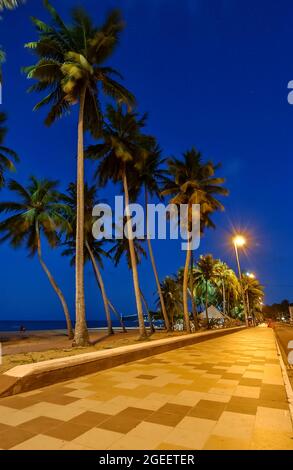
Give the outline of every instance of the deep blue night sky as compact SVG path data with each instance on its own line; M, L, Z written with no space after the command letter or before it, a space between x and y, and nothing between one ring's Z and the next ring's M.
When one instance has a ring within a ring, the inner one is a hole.
M140 112L149 111L148 131L156 135L166 155L178 155L194 144L205 156L223 164L221 172L227 179L230 196L225 201L226 211L214 217L218 228L206 234L196 255L210 252L235 266L229 237L233 227L245 229L250 237L247 252L242 255L243 267L255 272L266 287L266 301L271 303L286 298L293 300L293 253L292 249L293 225L291 214L293 109L287 102L287 84L293 77L292 43L293 39L293 3L289 0L244 0L87 0L82 2L99 24L108 8L120 6L127 24L120 45L110 63L123 73L127 87L136 95ZM32 113L32 107L39 97L27 94L28 81L20 72L20 67L32 63L33 56L23 48L24 43L36 39L36 34L28 17L48 18L40 0L27 0L26 5L12 12L4 12L0 27L0 41L7 53L2 109L9 115L9 132L6 143L20 154L21 160L14 177L24 183L29 175L59 179L62 190L75 178L76 132L76 111L49 129L43 126L44 112ZM57 298L36 259L30 259L24 250L15 251L5 244L0 249L0 319L63 319L63 314ZM107 261L104 272L105 282L111 299L122 313L134 313L135 307L131 276L124 262L117 270ZM45 248L44 257L63 290L73 313L74 299L74 272L65 258L61 258L59 250ZM161 278L176 271L183 263L184 253L180 252L179 242L156 241L154 247ZM87 265L85 274L88 319L104 318L100 297L91 268ZM144 262L140 269L142 289L152 304L155 287L149 262ZM77 0L53 1L61 14L67 18L71 7L77 4ZM114 190L109 188L100 194L113 200ZM93 167L88 164L87 173L90 181ZM7 198L7 191L1 190L0 199Z

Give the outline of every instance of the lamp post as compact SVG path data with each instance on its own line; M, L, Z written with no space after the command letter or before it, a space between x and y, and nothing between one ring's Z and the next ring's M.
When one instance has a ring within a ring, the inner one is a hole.
M245 322L247 327L249 326L248 319L247 308L244 289L243 284L243 280L240 265L240 261L239 257L238 248L243 247L246 243L246 242L245 238L241 235L238 235L234 236L233 241L235 252L237 264L240 283L243 302L244 313L245 317Z

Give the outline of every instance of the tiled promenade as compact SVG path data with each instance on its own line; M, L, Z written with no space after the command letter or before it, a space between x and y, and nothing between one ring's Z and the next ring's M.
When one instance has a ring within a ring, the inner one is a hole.
M293 449L293 433L288 403L272 331L266 327L239 332L131 363L62 384L0 400L0 449L207 449Z

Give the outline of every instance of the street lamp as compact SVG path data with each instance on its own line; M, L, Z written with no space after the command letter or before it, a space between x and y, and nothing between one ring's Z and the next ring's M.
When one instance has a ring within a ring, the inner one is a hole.
M247 271L246 276L252 279L255 279L255 274L248 272Z
M238 268L239 277L242 295L245 318L246 326L249 326L248 319L246 302L244 289L243 286L243 282L240 264L238 249L242 247L246 244L246 240L243 236L238 234L233 237L233 242L235 250L236 259Z

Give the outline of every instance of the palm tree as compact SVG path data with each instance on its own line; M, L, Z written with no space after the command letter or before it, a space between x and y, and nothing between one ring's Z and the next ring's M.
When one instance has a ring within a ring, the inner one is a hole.
M141 133L141 130L145 125L146 116L139 117L135 112L124 112L121 106L115 107L109 105L107 109L107 121L105 124L103 132L103 143L97 144L89 147L86 154L93 159L99 159L97 174L100 186L104 187L110 179L115 183L120 182L123 188L125 200L126 223L125 227L127 234L133 279L140 334L141 338L146 337L146 331L144 323L139 281L133 236L129 211L129 203L130 201L128 179L131 179L133 174L137 174L141 160L147 158L149 154L148 149L153 138Z
M87 129L94 135L99 134L102 124L102 115L100 101L101 92L115 99L130 104L134 103L134 97L120 84L112 77L120 74L108 66L103 65L113 52L118 43L123 26L120 13L115 10L109 13L103 25L99 28L92 24L92 20L83 9L74 9L72 16L73 21L71 25L66 25L53 7L45 0L45 4L52 18L52 25L48 25L37 19L33 18L39 37L37 41L26 44L38 57L37 63L24 69L28 78L38 80L29 91L43 91L48 89L49 93L35 106L36 110L45 105L50 105L50 110L45 122L49 126L58 118L69 112L71 105L79 104L78 127L77 160L77 206L76 229L76 322L74 344L80 346L86 345L88 341L88 333L86 324L84 290L84 241L83 237L84 213L84 133Z
M177 279L172 276L166 276L164 280L161 283L161 289L164 300L165 305L169 316L170 325L172 330L174 329L174 322L182 316L182 290L180 289L180 285ZM159 309L161 304L159 297L157 304Z
M7 128L5 126L6 119L6 115L2 112L0 112L0 189L4 184L5 180L4 179L4 174L5 170L15 171L14 163L18 162L18 157L16 152L5 146L2 146L7 132Z
M242 274L242 278L243 288L245 295L248 309L248 313L251 314L252 318L255 319L255 312L259 310L263 300L264 296L264 287L260 284L259 280L246 274Z
M194 324L195 331L199 329L198 315L196 299L196 290L194 287L194 277L195 267L193 257L193 253L191 250L190 268L188 272L188 276L187 291L188 295L190 298L192 306L192 313ZM180 268L177 273L177 278L180 285L182 289L183 287L184 273L184 268Z
M10 181L8 187L16 196L16 200L0 203L0 213L8 213L12 214L0 223L0 230L3 234L1 241L9 240L13 247L18 247L24 245L27 247L31 256L37 253L39 261L61 303L66 320L69 340L73 338L73 330L68 308L63 294L44 261L42 255L41 238L42 240L42 234L52 248L56 247L59 243L59 237L57 231L60 228L67 228L67 222L63 214L67 207L60 203L60 193L56 191L57 181L41 180L31 177L28 186L23 186L15 180Z
M102 276L100 268L103 268L103 258L108 256L104 246L105 240L95 240L92 234L92 229L95 219L92 215L93 208L97 202L97 189L94 185L90 187L85 183L84 192L84 258L84 262L91 261L93 268L102 296L107 322L109 334L113 334L112 322L109 307L109 302ZM67 194L62 197L63 202L68 206L69 221L71 229L67 234L65 244L67 247L63 252L63 256L71 256L71 265L75 265L76 250L75 235L77 207L77 192L75 183L71 183L68 188Z
M115 266L117 267L121 260L123 256L127 256L126 257L127 264L129 269L132 269L132 263L129 242L127 238L123 237L124 238L117 239L112 248L107 252L112 258ZM142 244L143 241L136 238L133 241L135 254L136 264L138 266L141 262L143 257L146 258L147 256L146 252ZM154 328L153 326L149 308L146 299L140 287L140 296L145 308L148 318L151 332L154 332ZM127 223L126 218L125 219L124 223Z
M148 216L148 209L149 197L156 197L161 198L161 192L160 183L166 174L166 170L161 169L164 162L161 156L162 152L154 138L150 143L150 144L148 157L143 159L139 162L138 171L137 175L134 173L130 186L135 195L134 199L136 199L137 195L142 187L144 195L147 241L150 258L160 300L162 313L166 329L170 331L170 324L163 297L157 268L156 265L149 231Z
M227 309L226 300L226 288L227 282L229 278L229 268L227 264L220 260L216 260L214 271L215 275L215 283L221 293L222 301L222 310L224 314L225 316L226 314Z
M222 310L224 314L230 315L230 302L235 303L238 301L241 294L240 284L238 279L234 271L225 263L220 260L216 260L214 280L214 284L217 288L220 294L222 302Z
M174 158L168 160L168 165L169 177L165 178L165 188L162 194L172 196L170 202L177 205L184 204L188 204L188 231L190 232L192 225L192 204L200 204L200 212L201 232L203 233L205 228L210 227L215 227L211 219L211 215L218 210L225 209L216 196L225 196L229 193L223 186L225 179L214 176L220 165L214 165L211 161L203 162L201 154L193 147L191 150L184 153L181 160ZM186 258L184 270L183 287L183 304L185 325L187 332L191 332L189 320L188 303L188 273L190 265L191 255L190 238L187 242Z
M195 276L197 281L203 280L205 285L205 311L206 315L207 327L209 330L208 304L208 290L209 284L213 284L215 278L216 272L215 270L217 261L209 254L205 255L202 255L198 261Z
M0 0L0 11L1 11L5 9L13 9L20 5L22 2L23 4L25 0Z

